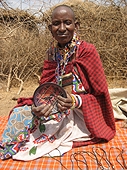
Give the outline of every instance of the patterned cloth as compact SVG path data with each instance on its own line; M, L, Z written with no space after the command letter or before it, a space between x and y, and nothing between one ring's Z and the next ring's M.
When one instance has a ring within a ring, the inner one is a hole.
M90 134L85 125L84 124L83 116L80 109L74 110L69 112L68 116L64 115L61 116L61 119L57 120L53 119L45 122L40 119L36 117L34 117L30 123L26 124L26 126L23 130L18 133L9 136L7 135L12 133L6 131L15 129L15 126L11 128L9 125L13 120L18 122L20 125L20 122L18 118L22 119L23 115L17 112L15 112L15 108L12 113L8 122L8 127L4 132L2 137L7 139L6 135L7 136L8 136L8 141L4 143L2 141L1 145L3 149L0 150L0 153L1 159L6 159L11 157L12 155L13 159L15 159L27 161L35 159L39 157L46 156L60 156L71 149L72 149L72 141L83 140L90 140ZM25 111L26 108L30 110L30 107L31 106L23 106L18 108L21 109ZM16 115L17 120L12 118ZM31 114L31 110L28 114L30 115ZM26 122L24 120L24 127Z
M31 106L30 106L24 105L26 106L14 108L13 113L14 114L11 114L9 119L8 122L8 123L5 130L4 131L3 135L2 136L3 140L1 141L4 143L8 141L11 141L13 137L19 134L21 130L24 130L24 126L25 127L30 123L33 116L31 113Z

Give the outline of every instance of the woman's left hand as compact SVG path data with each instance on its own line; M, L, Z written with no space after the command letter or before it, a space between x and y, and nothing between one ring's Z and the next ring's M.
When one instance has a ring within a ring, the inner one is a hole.
M67 98L65 98L61 96L57 96L58 102L58 110L62 112L62 111L66 111L66 110L71 108L72 106L72 102L73 102L70 94L68 92L67 94Z

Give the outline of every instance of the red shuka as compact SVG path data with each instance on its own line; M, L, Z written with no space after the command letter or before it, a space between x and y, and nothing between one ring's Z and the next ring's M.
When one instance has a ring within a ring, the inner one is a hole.
M90 44L86 42L82 41L78 48L76 52L76 59L68 63L65 70L66 73L72 72L74 66L76 67L80 78L84 87L87 92L87 94L80 94L80 95L82 99L82 106L81 108L83 112L84 118L86 125L91 134L92 140L88 141L80 142L75 142L73 143L73 147L75 147L85 145L92 144L103 141L108 141L112 139L114 137L115 133L115 121L114 117L110 98L107 84L106 79L101 61L97 51L93 44ZM57 66L57 65L56 61L49 61L45 60L44 62L42 75L40 80L40 84L47 82L54 82L56 81L55 74L55 70ZM30 105L33 103L32 98L21 98L18 100L18 104L16 107L18 106L25 105L25 104Z
M87 94L80 94L80 95L82 99L82 106L81 108L83 112L84 116L84 120L88 129L90 132L94 140L82 142L74 142L74 147L83 145L92 144L97 142L101 140L109 141L110 140L114 137L115 133L115 121L113 113L112 106L108 90L106 79L101 61L97 51L93 44L90 44L86 42L82 41L76 53L76 59L71 62L70 61L66 67L65 73L66 72L67 73L72 72L74 66L77 68L79 75L80 78L84 87L87 92ZM54 61L49 61L45 60L44 63L43 69L43 73L41 77L40 84L44 83L45 82L55 82L55 70L58 64Z

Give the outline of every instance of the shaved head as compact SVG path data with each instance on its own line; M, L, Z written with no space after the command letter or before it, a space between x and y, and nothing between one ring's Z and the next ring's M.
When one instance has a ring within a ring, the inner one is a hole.
M73 18L75 21L75 16L74 12L71 7L70 7L66 5L60 5L56 7L53 9L53 10L51 18L53 18L54 14L57 10L59 10L63 9L64 11L64 9L70 11L68 12L72 13Z

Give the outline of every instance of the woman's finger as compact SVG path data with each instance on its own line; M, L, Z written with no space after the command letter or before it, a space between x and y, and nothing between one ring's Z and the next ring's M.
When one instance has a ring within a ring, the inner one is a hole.
M40 117L43 116L47 117L48 116L52 113L53 106L51 106L51 104L46 105L44 104L37 107L34 107L33 105L32 110L36 116Z
M64 111L71 108L72 106L72 99L70 95L68 94L67 93L67 98L65 98L61 96L59 96L57 97L58 101L58 107L60 111Z

